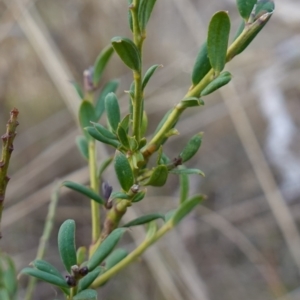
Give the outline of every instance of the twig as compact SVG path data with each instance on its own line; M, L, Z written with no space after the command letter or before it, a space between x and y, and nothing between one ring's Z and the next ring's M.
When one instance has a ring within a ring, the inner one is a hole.
M3 143L2 148L2 153L0 163L0 224L1 224L3 205L5 198L5 194L7 185L10 179L7 174L10 159L13 149L14 149L13 144L14 139L16 135L16 128L19 124L17 119L19 111L14 107L10 113L10 118L7 124L7 128L5 134L1 136L2 142ZM2 236L0 227L0 229L0 239Z

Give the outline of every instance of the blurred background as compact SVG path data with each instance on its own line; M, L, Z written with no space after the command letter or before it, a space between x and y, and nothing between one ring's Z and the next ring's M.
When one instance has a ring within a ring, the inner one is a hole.
M175 157L189 138L200 130L205 133L200 153L187 166L201 168L206 174L206 178L191 177L191 193L205 193L208 197L207 201L162 240L146 252L140 259L111 280L99 293L99 299L150 300L171 300L300 299L300 246L299 229L300 207L300 83L300 4L298 0L277 1L274 16L246 51L236 58L225 68L233 74L232 83L205 99L206 106L186 111L177 127L181 135L170 138L165 151L171 157ZM55 179L66 179L86 183L88 174L85 162L77 151L74 139L80 134L76 122L77 111L80 101L70 82L76 81L81 84L83 71L93 64L98 54L110 41L113 36L131 36L127 24L127 1L71 0L0 0L0 129L4 133L11 108L17 107L20 112L18 133L9 173L12 178L8 186L2 229L1 249L14 257L18 270L26 266L35 256ZM149 24L145 46L144 63L145 69L156 63L165 65L156 72L146 89L146 106L150 123L148 132L149 136L166 111L179 101L191 84L190 76L197 53L206 36L207 27L212 14L218 10L227 10L232 20L232 37L240 22L234 0L219 1L215 0L158 0ZM58 257L56 237L59 226L67 218L75 218L77 226L77 245L88 245L90 240L89 202L76 194L65 189L61 193L53 232L47 248L46 259L62 270L62 265ZM178 200L178 178L171 176L163 189L150 188L146 200L129 209L126 221L147 212L166 212L175 207ZM114 77L120 80L118 92L122 113L126 113L128 100L124 90L128 90L131 80L131 72L114 56L102 80L103 84ZM34 299L54 299L57 292L49 284L38 283ZM136 228L123 241L124 247L130 250L143 238L143 228ZM118 186L110 168L104 176L112 185ZM104 159L112 150L99 145L99 156ZM22 278L20 296L22 300L28 278Z

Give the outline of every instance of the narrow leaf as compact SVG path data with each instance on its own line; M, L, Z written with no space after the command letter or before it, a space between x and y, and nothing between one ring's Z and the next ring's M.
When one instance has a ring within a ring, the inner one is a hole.
M98 85L101 78L104 70L108 62L114 51L111 45L109 45L103 49L98 56L94 64L93 80L94 86L97 86Z
M71 81L71 82L77 93L80 98L81 99L83 100L84 99L84 95L81 87L77 82L73 81Z
M128 251L124 249L120 248L115 250L108 256L108 257L105 261L105 267L106 271L110 269L122 260L128 255Z
M88 126L90 126L90 121L95 122L96 120L95 110L93 106L89 101L85 100L81 103L79 110L79 121L82 129L83 129ZM87 139L91 139L91 138L84 130L85 135Z
M168 176L168 170L166 166L164 165L159 165L153 169L153 171L150 177L141 184L145 185L158 186L162 186L166 183Z
M91 272L90 272L79 281L78 288L78 292L80 293L82 291L87 289L99 275L101 273L102 269L101 267L97 267Z
M146 133L148 126L148 117L146 112L145 110L143 111L142 122L140 132L141 136L144 136Z
M117 138L115 134L110 131L102 125L98 123L92 123L96 129L97 130L98 130L100 134L109 139L113 139L117 140Z
M163 214L155 213L153 214L145 215L135 219L129 222L122 226L125 227L137 226L140 225L145 224L157 219L161 219L164 220L164 216Z
M61 278L64 280L64 278L58 270L51 264L44 260L42 260L36 259L38 260L34 260L31 264L33 267L41 271L43 271Z
M126 200L130 199L130 196L128 194L121 192L114 192L112 193L110 198L113 199L126 199Z
M210 70L211 69L211 65L208 57L207 46L207 42L205 42L200 49L198 54L193 68L192 77L192 81L194 86L198 84Z
M239 54L244 51L257 35L263 28L267 23L271 17L273 13L272 12L268 12L259 17L256 21L248 26L239 37L239 38L235 40L235 46L233 50L231 51L230 56L227 57L227 61L229 61L235 56Z
M181 102L184 107L194 107L202 105L204 105L204 101L203 100L196 97L190 97L188 98L184 98Z
M207 43L208 56L212 67L217 75L222 71L225 65L226 61L226 56L228 44L228 40L230 31L230 20L227 12L223 11L218 11L212 18L209 25Z
M207 85L201 93L201 96L205 96L209 94L210 94L223 86L227 84L231 81L231 75L229 72L225 71L224 73L223 71L220 75Z
M113 93L108 93L105 99L105 108L107 116L108 123L114 131L116 131L120 122L120 110L118 100L115 94Z
M83 136L77 136L76 139L76 144L82 157L88 160L89 158L88 143L87 139Z
M119 140L122 145L126 150L130 149L130 145L129 140L127 134L125 130L121 125L122 124L120 124L117 129L117 133Z
M180 205L188 199L189 191L189 179L188 174L186 174L182 173L184 174L180 174Z
M97 130L93 127L88 127L84 129L88 132L88 134L91 136L95 139L103 143L108 144L116 148L117 148L121 145L120 144L117 140L113 139L108 139L110 138L105 137Z
M114 166L117 177L122 188L124 191L128 192L131 187L134 183L134 175L129 162L125 155L122 153L118 151L117 150L115 155L114 162Z
M87 248L84 246L82 246L78 248L76 254L77 259L77 263L79 266L86 260L87 252Z
M156 64L152 66L146 71L146 72L142 81L142 90L144 90L150 79L154 73L157 69L159 67L164 67L161 65Z
M100 204L104 204L105 202L98 194L91 189L85 186L74 182L68 181L64 181L62 184L62 186L64 186L76 191L84 195Z
M128 0L128 4L129 8L128 13L128 20L129 26L131 30L132 32L133 30L133 23L131 10L130 8L132 4L133 0Z
M56 286L64 288L69 288L69 287L66 281L60 277L54 275L40 270L27 267L28 268L24 268L20 273L20 274L24 274L35 277L43 281L45 281Z
M124 127L123 128L126 132L127 134L128 132L130 121L130 114L129 114L125 116L120 123L120 126Z
M92 271L103 262L103 261L111 252L117 244L120 239L124 233L126 229L122 228L117 228L103 241L95 251L91 258L90 259L87 264L89 271Z
M97 300L98 296L97 298L97 292L95 290L89 289L85 289L87 290L84 290L79 293L75 296L74 295L73 300Z
M144 199L146 193L145 189L144 191L141 191L136 194L132 199L131 201L134 202L138 202Z
M243 19L247 22L251 13L253 9L255 4L256 4L257 0L237 0L237 6L240 14Z
M124 63L126 65L131 69L137 71L139 71L141 67L141 61L139 51L136 46L130 39L123 37L114 37L111 41L113 47L116 52Z
M105 97L106 97L108 93L113 92L115 93L118 87L119 83L119 81L115 80L111 80L113 81L110 81L106 84L104 86L98 96L96 102L95 107L95 111L97 122L100 119L105 109Z
M141 0L139 5L138 16L139 24L141 32L142 31L144 31L148 22L155 4L156 0Z
M189 160L196 154L200 147L201 146L203 133L199 133L195 135L188 141L188 143L187 144L182 151L179 156L182 160L183 163Z
M171 220L172 220L173 225L176 225L188 214L199 204L204 200L204 196L202 195L197 195L186 201L179 207L174 215Z
M200 175L204 177L205 177L204 171L203 173L201 170L197 169L174 169L170 171L170 173L182 175L181 174L193 175L192 174Z
M77 264L76 250L75 241L75 221L70 219L68 219L61 225L59 230L58 237L58 246L61 259L67 271L70 273L71 269L71 267Z

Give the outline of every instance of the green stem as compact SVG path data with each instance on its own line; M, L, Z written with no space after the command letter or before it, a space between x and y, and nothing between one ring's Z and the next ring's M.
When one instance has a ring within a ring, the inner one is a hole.
M140 245L121 261L102 275L95 280L92 285L92 287L96 288L100 286L109 279L132 262L135 260L144 252L154 243L174 227L172 223L171 222L167 222L164 226L162 226L154 236L150 238L144 240Z
M135 87L133 103L133 135L139 143L141 136L141 125L143 113L143 103L142 78L142 65L140 70L133 72ZM133 25L133 40L139 51L141 62L142 60L142 48L145 35L142 35L139 25L138 18L138 14L139 0L133 0L131 9Z
M182 113L187 107L184 107L181 102L177 104L169 115L165 123L155 135L152 139L143 150L143 154L146 160L159 148L162 142L166 137L166 135L169 131L177 122ZM261 22L265 22L266 16L262 19L260 23L258 22L253 23L251 27L245 28L238 38L231 44L227 51L226 62L230 61L238 54L240 50L242 45L246 42L261 25ZM199 97L201 93L204 89L214 78L214 71L215 70L211 69L200 82L196 85L191 87L183 99L190 97Z
M43 232L42 236L41 236L37 252L36 259L43 259L46 249L48 241L52 232L55 215L56 210L58 201L58 192L60 185L61 184L57 184L54 189L52 193L47 215ZM31 300L32 298L33 293L37 280L35 277L30 277L25 296L25 300Z
M89 140L89 161L90 181L90 185L91 189L97 193L98 193L99 184L99 180L97 176L96 152L96 147L95 140L91 140L90 142ZM100 208L99 210L100 205L95 201L91 199L91 208L92 230L92 246L96 243L99 238L101 233L100 226Z
M0 163L0 224L1 224L3 205L5 198L6 188L10 178L7 175L8 168L11 155L14 148L13 146L13 142L16 135L16 128L19 124L17 119L19 112L15 107L10 113L10 118L7 124L7 128L5 134L1 136L2 142L3 142L2 147L2 151ZM0 239L2 236L0 227Z

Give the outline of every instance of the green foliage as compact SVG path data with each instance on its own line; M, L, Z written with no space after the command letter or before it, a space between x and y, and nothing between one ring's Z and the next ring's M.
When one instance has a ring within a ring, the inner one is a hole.
M90 182L88 187L79 183L64 181L61 185L73 190L90 199L91 205L92 240L89 246L80 246L76 252L75 239L75 221L67 220L61 225L58 235L58 248L63 265L69 274L65 279L55 267L39 257L31 263L31 267L25 268L20 272L56 286L62 290L68 300L90 300L97 299L97 292L91 288L101 287L113 276L129 264L160 238L179 223L206 198L202 195L189 196L189 175L205 175L199 168L187 168L184 164L198 154L202 141L202 132L191 137L176 158L169 159L165 145L169 139L180 133L175 127L184 111L190 108L198 109L205 104L202 98L212 93L230 82L232 76L225 68L227 63L247 47L272 16L274 9L274 1L237 0L237 8L243 19L232 44L228 44L231 24L227 11L220 11L213 15L209 24L208 33L198 53L192 72L192 86L187 88L187 93L164 115L149 140L145 135L148 130L148 118L144 103L144 90L160 65L152 65L143 75L143 43L146 37L147 24L153 11L156 0L128 0L129 10L129 26L133 34L132 39L118 36L111 39L111 44L103 49L96 59L93 69L85 72L85 79L91 79L90 85L83 91L77 83L73 84L82 101L80 105L78 118L83 135L76 137L76 143L81 154L88 163ZM126 230L120 226L122 219L128 208L136 203L147 199L146 185L150 188L165 186L170 173L179 177L180 195L177 207L166 213L155 213L143 215L123 225L129 227L142 225L147 228L144 241L129 253L120 247L114 250ZM118 97L116 93L119 84L118 80L111 80L106 83L100 81L114 51L123 63L133 71L133 80L127 92L129 96L129 105L125 118L121 116ZM15 272L13 265L7 260L7 268L3 267L3 255L0 255L0 299L14 299L16 291ZM113 148L114 154L98 165L96 146L98 141ZM116 190L107 182L102 182L103 173L112 162L114 166L114 175L122 188ZM107 125L100 120L105 111ZM105 219L100 221L100 210ZM102 186L102 194L98 189Z
M73 220L66 220L61 226L59 230L58 237L58 246L61 259L66 269L70 274L71 271L71 267L77 264L77 259L75 241L75 221Z

